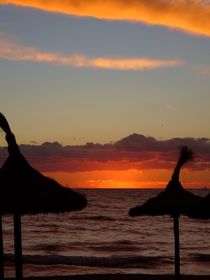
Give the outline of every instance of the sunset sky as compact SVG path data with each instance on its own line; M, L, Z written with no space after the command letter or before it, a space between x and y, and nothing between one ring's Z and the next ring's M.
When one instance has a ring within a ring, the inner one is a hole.
M0 0L0 110L7 118L25 156L31 164L45 174L58 180L65 185L76 187L164 187L170 177L181 145L186 144L195 151L195 159L182 172L182 182L187 187L210 187L210 7L210 1L190 0L150 0L108 0L104 1L96 0L14 0L8 1ZM4 133L0 131L0 163L2 164L7 154Z

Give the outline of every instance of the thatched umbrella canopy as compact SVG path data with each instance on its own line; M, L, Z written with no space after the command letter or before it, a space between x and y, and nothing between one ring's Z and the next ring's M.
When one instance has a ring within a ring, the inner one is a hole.
M33 168L29 164L21 153L17 144L14 136L5 117L0 112L0 126L6 134L6 140L8 144L8 148L9 156L3 165L0 170L0 214L13 214L14 216L15 252L16 264L16 279L22 279L22 261L21 238L21 215L53 212L54 213L81 210L87 205L87 201L85 197L77 192L62 186L54 180L44 176Z
M206 219L210 219L210 193L204 198L205 202L205 207L203 211L203 218Z
M204 198L205 204L205 208L203 212L204 212L203 217L205 219L210 219L210 193Z
M198 219L202 219L205 220L210 219L210 192L208 195L204 197L202 201L199 201L201 202L197 204L197 207L195 207L192 209L187 213L189 217Z
M193 154L192 150L188 149L187 147L183 146L180 152L180 156L177 163L173 173L172 177L167 186L165 190L155 197L150 199L142 205L130 209L129 214L131 217L146 215L150 216L169 215L173 218L174 222L175 251L175 278L178 280L180 277L180 266L179 243L179 217L181 214L189 216L190 211L192 214L197 207L202 204L203 198L199 197L184 189L179 180L180 171L183 165L187 162L193 158Z

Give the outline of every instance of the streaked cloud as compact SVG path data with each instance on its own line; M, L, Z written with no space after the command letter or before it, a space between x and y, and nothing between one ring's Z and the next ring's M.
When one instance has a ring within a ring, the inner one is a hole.
M206 36L210 36L210 1L194 0L189 1L187 0L173 0L169 1L165 0L132 0L128 1L122 0L108 0L104 1L96 0L90 0L86 1L80 0L64 0L66 1L54 0L49 1L41 0L1 0L0 4L10 4L24 7L28 7L40 9L44 11L67 14L84 17L92 17L105 20L124 20L144 23L154 25L159 25L171 28L175 28L187 32Z
M8 39L4 35L0 34L0 58L9 60L22 61L31 61L41 63L50 63L67 66L67 67L86 68L110 69L113 70L142 70L159 68L166 67L171 67L180 65L182 62L178 60L165 60L136 57L137 58L123 58L99 57L91 58L81 54L69 55L64 55L52 52L43 52L35 48L30 47L19 44Z

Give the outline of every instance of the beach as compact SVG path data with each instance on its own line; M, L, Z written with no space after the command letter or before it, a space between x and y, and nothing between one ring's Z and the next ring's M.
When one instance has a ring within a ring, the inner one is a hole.
M23 279L30 280L80 280L174 280L174 275L166 275L168 274L160 275L139 274L91 274L85 275L79 275L63 276L59 276L39 277L31 277L25 278ZM208 280L210 279L210 275L182 275L179 280ZM12 280L15 278L7 278L4 280Z

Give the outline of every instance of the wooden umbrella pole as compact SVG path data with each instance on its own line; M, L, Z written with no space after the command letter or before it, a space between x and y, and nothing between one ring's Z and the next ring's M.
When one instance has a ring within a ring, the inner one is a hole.
M23 278L22 258L22 247L21 230L21 218L20 214L16 213L14 215L14 236L15 254L15 258L16 276L16 280L22 280Z
M179 239L179 217L180 216L176 215L173 217L174 223L174 232L175 248L175 278L176 280L180 280L180 256Z
M3 236L2 221L2 216L0 213L0 279L4 280L2 279L4 279L4 258L3 243Z

